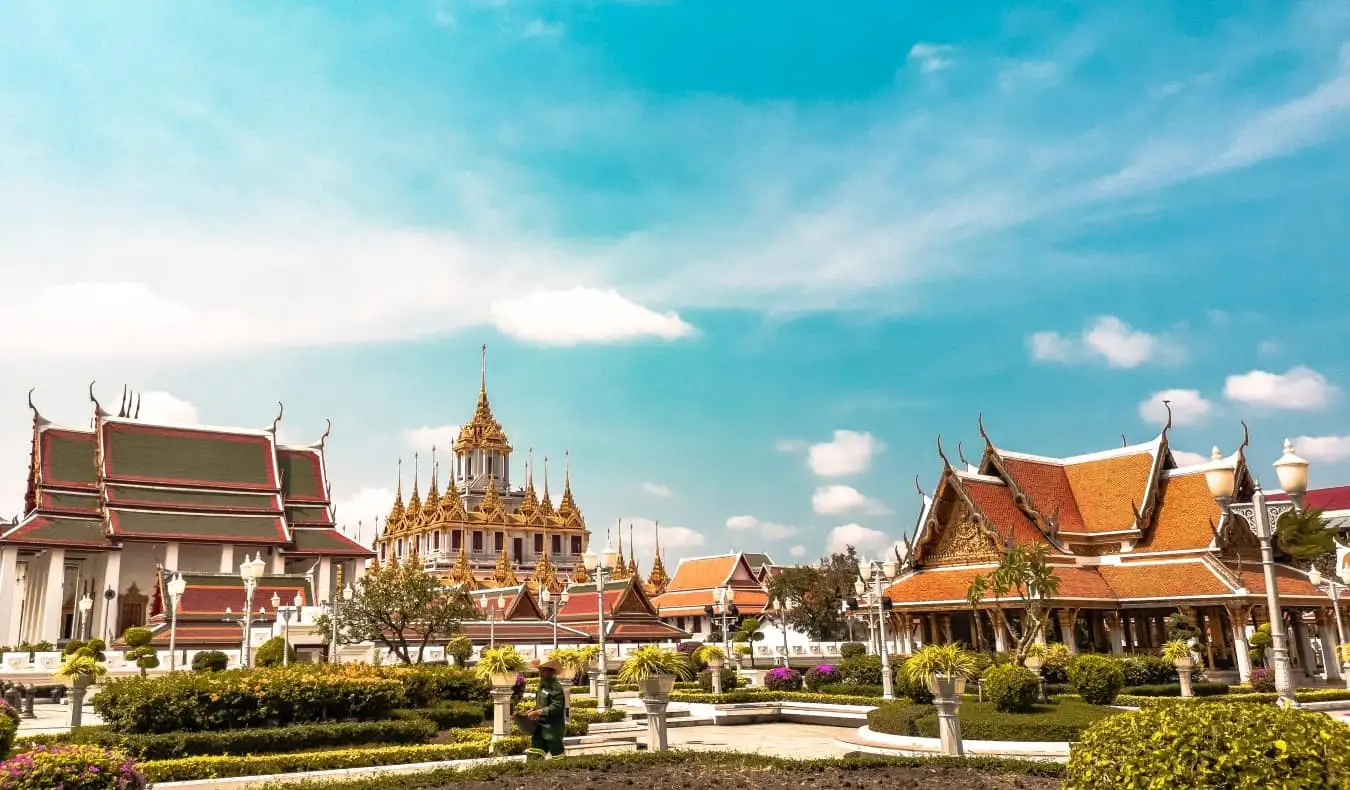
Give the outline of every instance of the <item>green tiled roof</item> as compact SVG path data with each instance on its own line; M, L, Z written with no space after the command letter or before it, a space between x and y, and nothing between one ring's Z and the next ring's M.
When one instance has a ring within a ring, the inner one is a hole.
M24 521L4 535L4 542L46 545L70 545L107 546L108 542L104 534L102 521L94 519L40 516L35 516Z
M42 482L46 485L72 485L89 486L97 483L95 439L93 432L48 428L41 433L41 461L43 469Z
M100 497L95 493L76 493L53 491L43 489L40 494L37 507L41 510L79 511L95 514L99 511Z
M103 425L105 477L111 480L138 481L262 489L275 488L273 449L269 438L261 435L235 434L110 422Z
M109 503L115 505L137 505L151 507L175 508L180 507L198 510L234 511L255 511L274 512L279 508L276 495L239 492L215 492L108 484L106 488Z
M274 542L285 541L281 518L277 516L235 516L206 513L167 513L135 511L109 508L109 518L115 535L127 537L152 537L159 538L175 536L231 542Z
M322 526L332 526L332 520L326 506L317 505L315 506L291 506L286 508L287 519L292 525L299 526L309 525Z
M294 549L287 550L289 554L343 554L365 556L372 556L374 552L347 538L335 529L302 529L293 530Z
M283 493L287 499L308 500L326 500L327 492L323 489L322 470L319 458L315 452L281 448L278 452L278 460L282 473Z

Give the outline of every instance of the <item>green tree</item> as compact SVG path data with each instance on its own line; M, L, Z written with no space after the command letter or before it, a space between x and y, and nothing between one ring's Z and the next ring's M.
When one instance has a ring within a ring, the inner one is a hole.
M289 654L289 662L294 663L298 657L293 645L286 644L285 640L279 636L274 636L265 641L257 649L254 659L255 667L275 667L282 666L285 662L283 655L283 647Z
M129 648L124 654L126 659L134 662L136 666L140 668L142 677L146 676L149 669L157 668L160 664L156 651L151 645L152 633L149 629L141 627L127 628L123 635L122 640Z
M753 643L764 640L765 634L761 631L762 625L760 618L746 617L741 620L738 630L732 634L732 642L747 644L750 648L750 659L752 668L756 667Z
M466 593L459 589L442 586L438 578L424 571L418 563L391 563L370 569L354 586L352 600L340 603L336 616L339 645L368 641L384 645L404 664L421 663L427 646L434 640L448 639L459 633L461 621L479 617L476 608ZM333 632L332 614L325 614L317 618L314 626L326 643L331 640Z
M1329 526L1320 509L1313 508L1304 510L1287 512L1278 519L1276 526L1276 536L1279 549L1300 563L1324 565L1325 558L1332 558L1332 566L1322 569L1328 571L1334 568L1337 532Z
M842 603L852 595L854 580L858 578L858 558L855 549L850 546L843 552L839 552L821 560L817 565L783 569L770 586L770 599L791 602L794 608L786 615L787 624L794 629L807 634L815 641L842 641L848 634L847 624L840 611Z
M988 578L980 574L972 580L965 599L974 608L987 601L1012 637L1015 645L1015 661L1019 666L1024 663L1028 648L1045 628L1049 614L1048 603L1058 592L1060 580L1048 563L1049 549L1044 543L1029 548L1017 544L1003 554L997 567ZM1016 618L1010 616L1009 608L1020 609L1020 616Z

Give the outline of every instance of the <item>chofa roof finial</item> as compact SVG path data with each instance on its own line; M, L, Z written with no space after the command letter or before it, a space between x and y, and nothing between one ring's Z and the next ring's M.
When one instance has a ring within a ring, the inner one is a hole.
M279 412L272 422L268 432L273 433L274 439L277 432L278 426L284 414L284 404L280 401L278 401Z
M983 424L982 416L982 412L977 415L977 423L980 435L986 443L986 445L992 448L993 444L988 435Z
M1245 421L1240 421L1243 428L1243 441L1239 446L1237 452L1239 459L1245 459L1245 449L1250 445L1250 436L1249 429Z
M967 468L971 466L966 458L965 458L963 450L963 442L958 440L958 457L962 464Z
M1162 433L1164 437L1173 426L1173 412L1170 399L1163 399L1162 402L1167 414L1167 420Z
M952 466L944 451L940 433L937 435L937 451L946 468L952 468Z
M919 475L916 474L914 480L915 486L918 493L920 494L921 498L927 499L928 495L924 491L921 486Z
M96 383L95 381L91 381L88 389L89 398L94 405L96 416L101 417L109 416L107 412L102 407L95 394L94 388Z

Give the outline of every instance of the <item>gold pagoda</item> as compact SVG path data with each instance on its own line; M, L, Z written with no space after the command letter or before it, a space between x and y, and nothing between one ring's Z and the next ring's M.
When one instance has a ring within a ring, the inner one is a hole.
M411 496L404 504L401 465L396 497L376 544L379 561L414 559L448 583L475 589L529 584L536 592L542 586L558 593L569 579L585 574L581 559L589 543L589 532L571 488L570 461L564 464L564 489L555 509L549 489L547 456L544 460L542 493L535 489L533 451L528 455L523 486L513 486L510 441L492 411L486 387L486 349L484 345L478 400L471 420L463 425L453 445L449 472L443 485L434 447L431 478L425 502L421 498L416 463Z

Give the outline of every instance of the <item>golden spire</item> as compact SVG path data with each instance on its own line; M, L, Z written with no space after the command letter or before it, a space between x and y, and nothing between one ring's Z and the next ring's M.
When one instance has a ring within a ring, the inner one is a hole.
M565 451L565 487L563 495L557 510L558 518L568 526L581 526L581 514L574 500L570 484L570 451Z
M532 591L537 593L544 588L555 594L561 592L562 586L556 576L556 571L551 562L549 554L545 551L535 568L529 582Z
M477 589L478 585L469 565L465 545L461 543L461 548L455 564L448 578L454 584L460 586L466 591L470 592Z
M629 575L635 577L640 577L633 537L633 526L630 522L630 536L629 545L630 549L629 570Z
M572 582L579 584L589 583L592 580L589 574L586 570L583 563L579 562L575 565L572 577Z
M620 522L618 529L618 548L616 565L611 575L613 579L618 580L628 579L629 575L629 570L626 564L625 557L623 552L622 527Z
M436 459L436 449L433 445L432 452L432 472L429 490L426 500L423 506L424 520L427 524L435 523L440 499L438 488L438 467Z
M415 453L414 459L414 480L411 495L408 502L405 521L405 528L414 529L421 525L423 513L421 500L419 492L419 454Z
M515 586L520 583L507 556L504 544L490 580L495 587L508 587Z
M464 504L452 477L447 482L447 487L445 491L440 497L437 509L437 520L441 522L460 523L468 520Z
M489 481L485 495L479 504L478 511L486 523L505 523L505 509L495 486L495 473L489 475Z
M472 419L463 425L453 448L458 451L473 449L489 449L510 452L511 448L502 427L492 413L486 390L486 344L482 348L479 398Z
M648 578L647 586L649 594L654 595L664 594L669 585L670 579L663 562L659 544L659 521L655 526L655 549L651 572Z
M405 508L403 500L401 473L401 457L398 462L398 481L396 491L396 499L386 520L382 534L394 534L401 530L405 517Z
M538 511L547 518L551 517L555 515L549 491L548 470L548 457L544 456L544 482L543 495L540 501Z
M539 502L534 488L533 471L533 447L529 451L526 470L527 480L522 500L518 508L518 513L527 520L533 518L539 509Z

